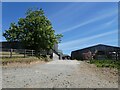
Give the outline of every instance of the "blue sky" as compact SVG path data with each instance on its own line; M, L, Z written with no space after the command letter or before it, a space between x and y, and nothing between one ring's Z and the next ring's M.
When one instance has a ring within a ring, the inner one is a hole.
M105 2L98 3L92 2L85 2L67 3L69 2L60 3L46 2L32 3L28 2L18 3L14 3L10 2L12 3L2 3L2 29L3 33L6 29L8 29L11 22L17 22L19 18L24 17L25 17L25 13L28 8L38 7L39 8L43 8L43 9L45 12L45 14L51 22L56 33L61 33L65 36L62 38L62 42L59 45L59 49L63 51L65 54L69 54L70 56L71 51L83 48L94 45L99 44L105 44L109 45L118 46L118 3L112 2L111 3ZM2 37L2 41L5 41L5 39L6 38Z

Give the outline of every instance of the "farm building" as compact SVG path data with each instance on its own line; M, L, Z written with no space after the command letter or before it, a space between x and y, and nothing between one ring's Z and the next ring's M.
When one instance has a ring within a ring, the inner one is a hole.
M107 59L119 60L120 58L120 47L111 46L107 45L100 44L93 46L89 47L74 51L71 52L71 57L72 59L83 60L98 59L98 60Z
M62 59L65 60L70 60L70 56L66 54L64 54L63 56L62 54Z
M15 49L25 49L24 45L20 42L14 41L15 42L11 42L3 41L5 42L0 42L1 47L0 48L5 49L3 48L8 49L12 49L10 48ZM53 49L54 50L57 52L58 50L58 44L54 44Z
M20 51L20 49L28 49L26 48L25 48L23 44L20 42L15 41L17 42L10 42L4 41L6 42L0 42L0 47L2 50L3 51L7 51L5 50L9 51L9 49L11 49L15 50ZM53 55L51 56L55 57L55 59L59 59L60 55L58 53L58 44L54 44L53 48L51 50L47 51L41 51L41 53L49 55Z

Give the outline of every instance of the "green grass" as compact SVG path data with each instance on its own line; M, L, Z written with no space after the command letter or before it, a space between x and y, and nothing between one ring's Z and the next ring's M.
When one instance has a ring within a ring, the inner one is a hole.
M103 67L116 68L120 69L120 60L92 60L91 59L90 64L94 64L98 67Z
M51 61L47 59L42 57L40 58L35 57L31 57L21 58L23 57L19 58L17 57L15 58L2 58L2 65L7 65L9 63L16 63L14 62L22 63L26 63L30 64L31 62L38 61L46 61L44 62Z
M11 53L9 52L0 52L0 54L5 55L9 55ZM12 52L12 54L16 54L18 53Z
M15 52L12 52L12 57L24 57L24 54L20 54ZM10 57L10 52L0 52L0 55L2 55L2 57Z

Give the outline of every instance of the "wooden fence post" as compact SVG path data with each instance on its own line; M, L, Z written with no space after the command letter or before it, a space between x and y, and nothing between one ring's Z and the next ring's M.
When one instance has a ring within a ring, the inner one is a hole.
M12 51L14 50L10 49L10 58L12 58Z
M118 58L118 51L116 51L116 60L120 60Z
M32 51L32 57L33 55L33 49Z
M26 49L24 49L24 59L26 55Z

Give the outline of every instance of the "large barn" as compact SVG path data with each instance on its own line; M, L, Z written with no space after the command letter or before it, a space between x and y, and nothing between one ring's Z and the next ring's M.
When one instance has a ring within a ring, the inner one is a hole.
M98 59L99 60L103 59L107 59L120 60L120 47L111 46L107 45L100 44L93 46L89 47L74 51L71 52L71 57L72 59L83 60Z
M12 49L19 49L17 50L22 49L28 49L26 48L25 48L23 44L21 42L13 41L15 42L11 42L3 41L5 42L0 42L0 49L1 47L2 51ZM59 59L60 58L60 54L58 54L58 44L55 43L52 49L48 51L44 51L43 53L47 53L49 55L53 55L51 56L55 57L55 59Z

